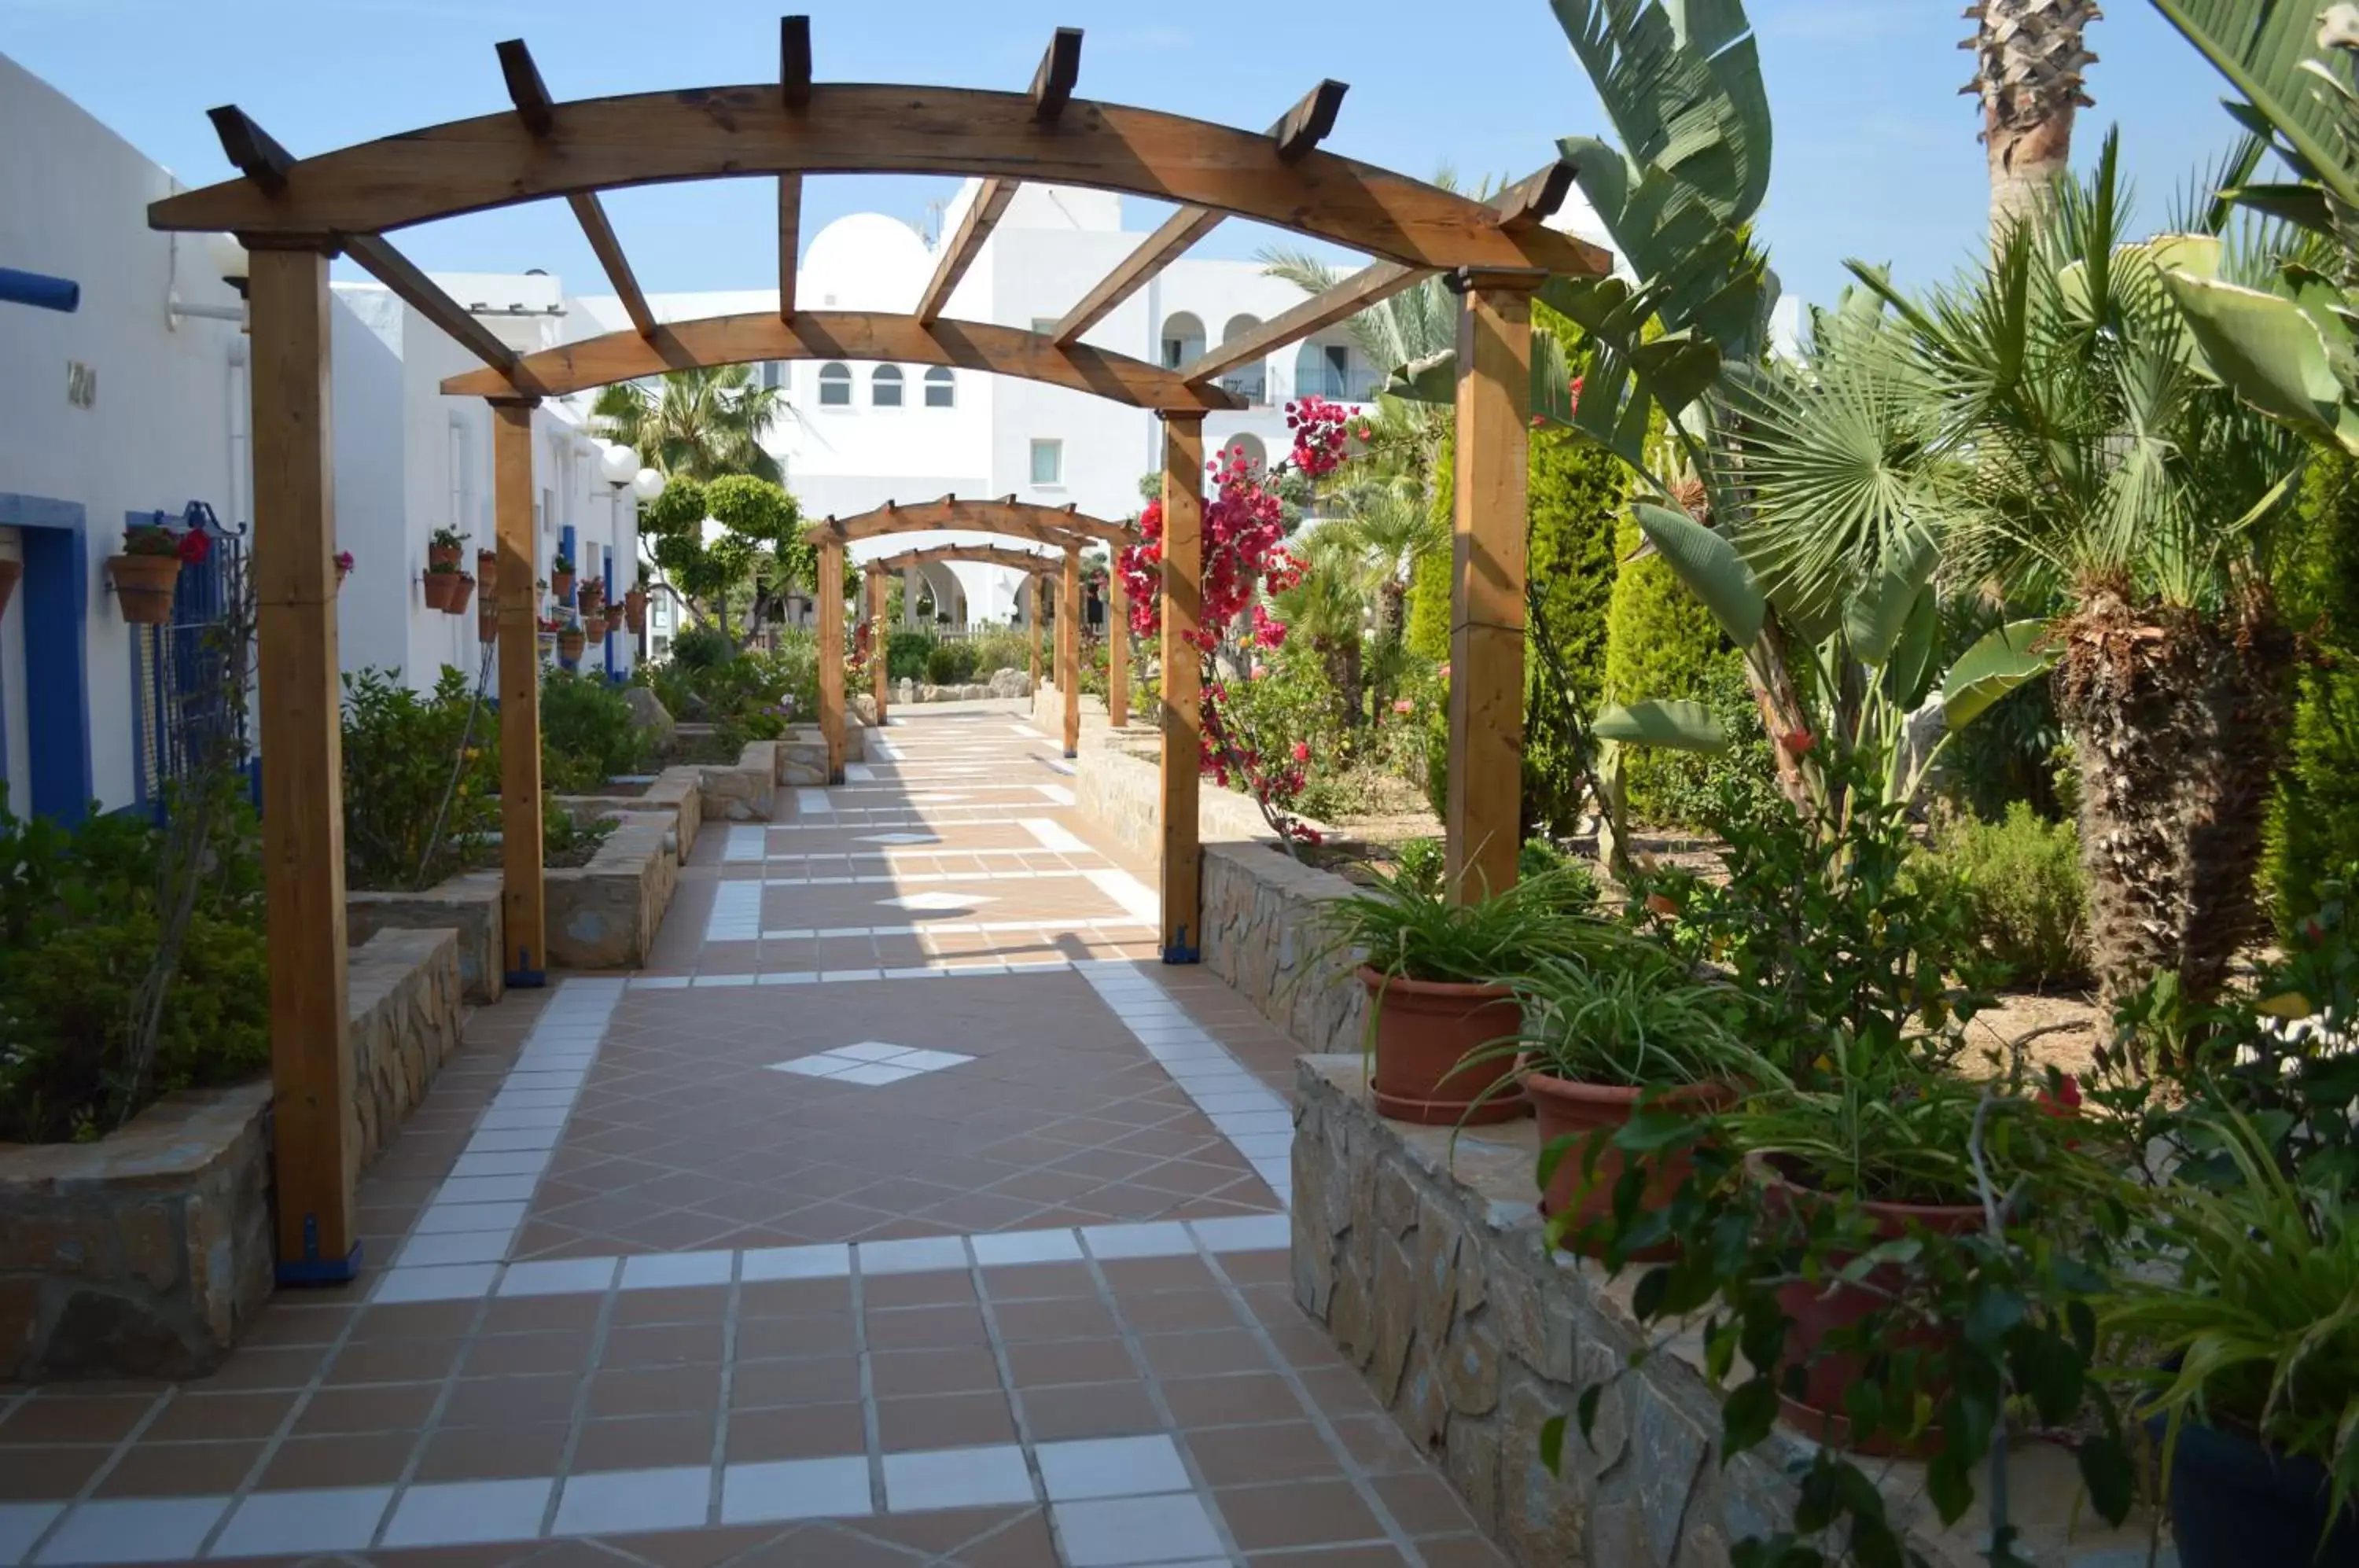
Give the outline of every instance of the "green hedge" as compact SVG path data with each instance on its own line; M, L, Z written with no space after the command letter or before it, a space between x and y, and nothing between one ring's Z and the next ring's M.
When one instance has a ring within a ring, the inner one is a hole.
M1610 595L1603 660L1603 700L1611 704L1647 699L1711 699L1723 669L1738 656L1723 648L1723 637L1707 607L1682 585L1666 562L1652 554L1632 560L1643 539L1634 517L1625 517L1620 523L1615 551L1622 563ZM1680 802L1695 798L1711 760L1694 755L1632 747L1625 755L1626 803L1633 820L1663 824L1680 820Z
M2330 872L2359 863L2359 463L2341 453L2321 453L2310 464L2302 496L2299 540L2281 584L2287 618L2316 637L2318 659L2299 671L2288 757L2282 769L2269 830L2267 880L2276 892L2278 920L2287 928L2317 909L2316 882Z

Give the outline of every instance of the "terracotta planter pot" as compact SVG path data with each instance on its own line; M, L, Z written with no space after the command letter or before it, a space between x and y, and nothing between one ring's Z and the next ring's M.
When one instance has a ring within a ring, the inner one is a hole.
M456 545L429 545L429 567L442 566L456 567L462 560L462 547Z
M1542 1192L1540 1209L1548 1216L1568 1215L1574 1233L1612 1214L1614 1190L1627 1166L1624 1153L1609 1144L1614 1135L1629 1123L1648 1091L1563 1079L1538 1070L1527 1070L1521 1082L1536 1115L1540 1143L1544 1149L1568 1136L1577 1140L1565 1149ZM1642 1213L1664 1209L1692 1170L1692 1161L1682 1150L1656 1160L1639 1200ZM1734 1103L1736 1093L1723 1083L1679 1085L1656 1093L1656 1108L1709 1114ZM1669 1243L1632 1252L1634 1260L1655 1261L1677 1256L1678 1247ZM1565 1249L1594 1255L1601 1251L1568 1234ZM1602 1143L1593 1173L1583 1175L1591 1143Z
M558 633L557 644L560 656L569 663L580 661L587 642L584 633L579 628Z
M5 613L22 574L22 566L20 561L13 560L0 560L0 615Z
M1862 1281L1815 1285L1799 1281L1780 1288L1777 1299L1780 1309L1794 1321L1787 1340L1787 1363L1806 1366L1806 1388L1799 1399L1780 1395L1785 1418L1816 1441L1851 1446L1869 1454L1891 1454L1900 1450L1884 1439L1852 1444L1843 1410L1844 1390L1865 1375L1865 1358L1853 1352L1831 1352L1810 1359L1831 1333L1860 1324L1883 1304L1876 1292L1890 1293L1905 1283L1906 1270L1898 1264L1883 1264L1869 1271ZM1912 1226L1935 1235L1955 1236L1978 1229L1986 1223L1979 1204L1937 1205L1866 1202L1860 1206L1874 1224L1876 1241L1900 1238ZM1946 1342L1942 1331L1922 1328L1895 1333L1887 1342L1894 1348L1937 1349ZM1818 1195L1773 1174L1768 1194L1773 1203L1803 1204ZM1928 1429L1914 1452L1929 1452L1940 1443L1939 1429ZM1826 1260L1829 1279L1850 1260L1852 1255L1831 1254ZM1938 1400L1943 1390L1937 1385L1926 1389Z
M583 616L583 629L586 639L591 642L598 642L603 639L610 628L610 619L603 614L594 614Z
M489 644L496 640L498 630L498 615L495 607L487 600L479 604L477 614L479 642Z
M462 578L458 572L430 571L421 579L425 604L431 609L449 612Z
M1520 1089L1511 1083L1469 1113L1487 1087L1512 1075L1512 1065L1504 1059L1464 1069L1459 1063L1469 1052L1520 1032L1522 1013L1509 988L1499 985L1422 982L1385 976L1364 964L1358 971L1375 1017L1374 1095L1378 1111L1387 1117L1426 1125L1500 1123L1524 1115L1528 1107Z
M550 578L551 593L559 601L569 601L574 593L576 578L575 572L553 572Z
M625 623L628 630L634 635L645 633L647 622L646 608L644 603L635 605L625 605Z
M495 592L497 578L497 557L495 551L482 550L477 552L475 575L483 593L488 596Z
M451 592L448 604L444 606L448 614L458 615L465 613L473 597L475 587L474 580L464 574L456 574L456 587Z
M108 568L124 619L130 624L164 625L170 622L175 587L182 564L176 555L118 555L109 559Z
M647 600L647 594L644 589L635 585L624 594L624 604L626 614L633 617L643 617Z
M604 603L604 591L603 582L594 577L581 581L576 596L578 607L585 613L601 608Z

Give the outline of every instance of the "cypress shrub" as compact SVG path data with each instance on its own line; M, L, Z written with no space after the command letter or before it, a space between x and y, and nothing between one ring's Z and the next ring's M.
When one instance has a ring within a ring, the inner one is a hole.
M2323 452L2312 460L2304 485L2299 543L2281 585L2288 620L2314 637L2316 660L2300 670L2288 756L2280 772L2268 837L2267 882L2276 891L2278 920L2288 929L2317 909L2316 884L2321 877L2359 862L2359 465L2345 454Z
M1615 548L1621 565L1614 580L1606 618L1603 697L1609 704L1652 699L1712 700L1721 666L1734 660L1707 607L1683 586L1667 563L1653 554L1633 561L1643 538L1633 516L1620 519ZM1634 822L1658 823L1680 821L1680 803L1705 794L1702 780L1715 759L1686 753L1631 747L1625 754L1625 802Z
M1450 658L1452 550L1446 541L1441 547L1428 551L1417 565L1412 578L1405 642L1413 656L1439 664ZM1433 476L1433 516L1445 531L1451 527L1454 506L1454 439L1445 439L1436 454Z

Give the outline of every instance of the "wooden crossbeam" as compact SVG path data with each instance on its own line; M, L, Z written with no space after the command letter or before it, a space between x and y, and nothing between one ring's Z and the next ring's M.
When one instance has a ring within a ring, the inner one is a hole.
M1201 207L1182 206L1136 247L1059 321L1050 337L1060 347L1069 346L1219 224L1225 214Z
M1079 514L1077 502L1056 508L1021 501L1013 494L1000 498L962 500L951 493L935 500L903 504L891 500L872 510L841 518L832 517L805 532L804 539L814 547L831 539L853 542L900 533L960 530L995 533L1060 546L1077 540L1114 545L1136 543L1138 536L1133 527Z
M995 565L1034 575L1057 570L1061 567L1061 557L1030 553L997 546L955 545L921 548L875 559L875 564L881 570L897 571L908 568L955 561Z
M652 337L657 326L655 319L597 194L591 192L572 192L566 200L635 328L642 337ZM513 38L495 45L506 85L521 122L536 138L547 138L556 128L555 104L525 41Z
M812 60L809 16L797 14L781 18L780 77L782 103L788 111L799 113L808 108L812 82Z
M1029 87L1035 119L1044 124L1057 121L1071 98L1077 80L1082 37L1081 28L1058 27Z
M1513 233L1539 226L1560 209L1572 187L1576 171L1572 162L1559 159L1498 193L1491 204L1498 211L1498 226Z
M995 178L984 180L950 245L945 247L934 273L914 313L920 324L929 324L940 319L956 286L971 266L1016 193L1018 181Z
M1388 298L1430 275L1430 269L1411 268L1394 262L1379 261L1253 329L1224 343L1180 368L1177 374L1191 385L1205 385L1239 365L1251 363Z
M207 112L228 158L246 179L267 194L277 194L286 190L288 171L296 159L234 104L216 107Z
M352 234L340 237L344 253L397 295L499 375L513 389L528 393L538 391L522 369L520 356L379 234Z
M1323 80L1278 121L1270 133L1280 160L1294 162L1317 147L1332 130L1348 85L1332 79Z
M801 175L787 174L777 179L777 218L779 299L778 312L782 320L791 320L796 310L796 289L799 260Z

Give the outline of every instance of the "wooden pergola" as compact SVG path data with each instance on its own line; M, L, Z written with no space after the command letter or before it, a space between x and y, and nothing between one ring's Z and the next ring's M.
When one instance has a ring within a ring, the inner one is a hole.
M954 495L905 506L895 502L842 519L830 517L803 536L820 551L819 583L822 648L833 615L828 595L841 593L843 548L853 542L908 533L951 531L991 533L1057 548L1063 552L1063 580L1060 587L1058 681L1065 702L1063 746L1068 758L1079 754L1080 570L1082 550L1097 544L1114 550L1139 540L1132 526L1082 515L1076 503L1060 508L1022 502L1014 494L996 499L962 499ZM1118 727L1128 723L1128 657L1126 594L1118 571L1110 571L1108 701L1110 721ZM875 639L885 637L883 602L874 574L882 569L905 570L948 561L978 561L1010 566L1005 552L977 546L982 554L917 550L867 563ZM828 743L832 772L841 768L844 715L840 679L832 685L823 668L821 687L821 721ZM1014 567L1031 574L1034 679L1039 678L1039 603L1044 568L1027 564ZM886 701L880 683L875 698L881 717ZM1068 624L1074 629L1070 652L1063 642Z
M1162 625L1162 949L1169 963L1198 953L1198 661L1204 415L1238 405L1215 378L1440 273L1460 292L1448 872L1462 896L1512 882L1517 844L1530 294L1548 275L1603 275L1605 254L1543 224L1570 190L1571 168L1555 161L1487 203L1321 149L1345 89L1323 81L1264 132L1075 97L1082 34L1060 28L1025 91L817 82L807 17L782 19L777 77L766 82L573 101L554 100L521 40L497 46L508 108L297 159L234 105L210 114L238 178L154 202L153 228L235 234L250 253L251 429L280 1270L283 1279L348 1279L357 1267L342 833L329 365L329 258L343 253L484 363L442 389L487 398L494 410L502 743L505 966L512 984L539 984L545 965L535 602L517 588L537 579L530 415L540 397L674 369L772 359L881 358L1027 377L1154 410L1164 424ZM385 237L418 223L549 198L571 207L632 323L628 331L530 355L510 349ZM1083 343L1084 333L1227 217L1262 222L1371 256L1368 267L1238 338L1169 371ZM777 312L667 323L657 321L600 201L608 189L728 177L776 181L779 298ZM794 290L803 179L848 172L978 177L984 183L909 315L802 310ZM1044 333L947 318L951 298L1023 180L1083 185L1177 203L1178 211Z

